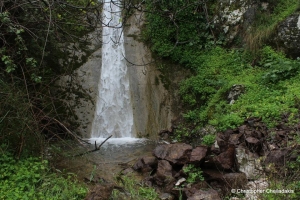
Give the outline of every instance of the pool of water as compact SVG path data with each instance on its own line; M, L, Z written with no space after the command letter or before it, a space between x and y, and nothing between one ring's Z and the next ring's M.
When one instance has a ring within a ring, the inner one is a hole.
M92 138L88 140L90 144L79 145L73 141L61 141L54 144L51 147L53 153L51 157L52 162L57 171L61 171L70 172L76 174L79 180L91 180L94 178L100 178L111 182L114 181L114 177L124 169L132 166L141 156L151 155L156 143L156 142L147 139L125 138L120 139L118 138L111 138L101 145L100 150L79 156L75 156L94 149L95 149L95 140L97 147L106 139L104 138Z

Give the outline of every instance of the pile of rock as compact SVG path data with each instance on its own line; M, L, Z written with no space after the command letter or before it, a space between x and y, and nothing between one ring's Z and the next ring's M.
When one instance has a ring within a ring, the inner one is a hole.
M145 179L145 183L151 186L159 186L165 197L168 192L168 198L171 196L178 196L180 193L190 200L205 197L205 199L220 199L220 196L224 196L228 194L232 188L243 188L247 181L246 175L244 173L238 172L237 161L235 154L235 149L234 145L230 145L226 148L223 149L217 154L213 151L211 147L203 146L198 146L194 148L190 145L182 143L177 143L173 144L164 144L155 148L153 152L153 156L144 157L139 159L133 167L136 170L141 172L151 174ZM186 182L187 174L182 170L187 164L192 164L203 171L203 176L205 177L205 181L188 184Z
M232 189L246 189L248 181L254 180L258 177L264 177L263 164L272 164L278 167L288 161L295 159L291 153L291 148L285 148L289 135L293 133L293 129L280 125L271 130L264 125L259 118L248 118L242 126L217 134L216 143L211 146L203 146L201 145L194 147L188 144L183 143L165 144L157 146L153 151L153 155L140 158L133 167L134 170L147 174L145 181L146 185L158 187L165 199L171 199L183 195L184 198L189 200L198 199L219 199L231 194ZM184 172L184 168L190 164L194 165L196 169L201 170L205 181L197 181L193 184L186 181L188 174Z

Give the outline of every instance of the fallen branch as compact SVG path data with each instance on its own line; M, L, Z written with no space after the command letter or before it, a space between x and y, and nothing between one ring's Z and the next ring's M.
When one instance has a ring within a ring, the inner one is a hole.
M112 137L112 135L111 135L107 138L97 147L96 140L95 143L95 149L94 150L90 150L86 152L75 155L73 156L76 157L81 156L86 154L94 152L100 150L100 148L106 141Z
M60 125L71 135L81 144L85 143L90 144L88 142L82 139L78 136L70 131L65 125L56 119L54 118L48 118L54 120L56 122Z

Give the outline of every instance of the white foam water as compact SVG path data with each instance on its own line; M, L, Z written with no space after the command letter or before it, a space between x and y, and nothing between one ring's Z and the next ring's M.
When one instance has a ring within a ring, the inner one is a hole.
M130 146L139 144L143 145L149 142L150 142L150 140L143 138L142 138L124 137L122 138L110 138L106 141L105 141L108 138L90 138L89 141L92 145L93 144L96 142L97 146L98 146L104 142L104 140L105 142L101 147L101 148L105 148L109 146L119 147L122 146Z
M125 55L121 13L120 1L108 1L103 3L103 24L104 24L102 36L103 41L102 50L102 65L100 78L98 88L98 94L95 114L92 126L91 137L94 138L108 138L111 134L115 138L130 138L134 137L133 124L133 114L130 95L129 81L127 71L126 61L124 58ZM112 141L111 137L110 141Z

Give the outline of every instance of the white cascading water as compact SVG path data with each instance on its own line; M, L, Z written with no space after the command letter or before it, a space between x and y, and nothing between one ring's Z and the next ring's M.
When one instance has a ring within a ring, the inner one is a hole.
M124 58L125 53L124 46L124 42L121 18L120 1L108 1L103 3L103 22L104 24L102 36L103 41L102 50L102 66L100 79L98 87L98 94L95 114L92 126L91 137L94 138L108 138L111 134L115 138L128 138L133 137L133 114L130 95L129 82L127 72L126 60Z

